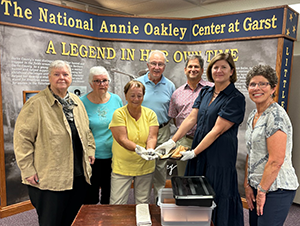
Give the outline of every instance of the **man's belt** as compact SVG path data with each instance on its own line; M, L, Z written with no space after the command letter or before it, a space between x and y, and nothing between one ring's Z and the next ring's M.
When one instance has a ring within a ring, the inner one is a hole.
M168 122L164 123L163 123L159 125L159 129L162 128L168 124Z

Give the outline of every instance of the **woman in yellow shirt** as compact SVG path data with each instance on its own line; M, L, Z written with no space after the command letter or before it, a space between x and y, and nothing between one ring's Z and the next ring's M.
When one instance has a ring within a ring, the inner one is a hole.
M113 139L112 151L113 153L112 164L111 187L111 191L110 204L127 204L129 191L132 181L134 181L135 204L148 203L150 194L153 174L155 167L155 163L154 159L158 157L153 150L156 145L159 126L156 114L151 109L141 106L145 92L145 87L141 82L132 80L125 85L124 90L125 96L128 104L118 109L114 112L112 120L109 127L112 131Z

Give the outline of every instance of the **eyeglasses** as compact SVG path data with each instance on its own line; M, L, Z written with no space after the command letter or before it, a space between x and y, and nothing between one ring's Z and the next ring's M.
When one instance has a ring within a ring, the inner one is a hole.
M108 84L110 80L105 79L103 80L93 80L93 82L97 85L104 84L102 85L107 85Z
M149 65L150 63L151 67L156 67L156 65L160 68L162 68L166 65L163 63L150 62Z
M263 82L255 83L253 82L249 84L249 88L252 89L254 89L256 86L257 84L259 88L265 88L270 84L267 82Z

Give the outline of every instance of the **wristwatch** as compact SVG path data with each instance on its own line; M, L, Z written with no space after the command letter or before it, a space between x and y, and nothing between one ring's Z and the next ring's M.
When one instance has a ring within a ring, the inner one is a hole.
M257 186L257 189L264 193L267 193L268 191L263 189L260 184Z

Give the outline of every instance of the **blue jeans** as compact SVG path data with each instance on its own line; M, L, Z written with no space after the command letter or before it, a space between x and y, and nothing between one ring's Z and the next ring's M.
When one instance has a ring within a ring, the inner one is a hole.
M254 207L253 211L249 210L249 222L250 226L283 226L285 220L288 214L291 205L292 205L296 192L295 190L287 190L279 189L276 191L270 192L266 194L266 201L263 210L263 215L261 216L257 216L256 209L256 205L254 202ZM254 192L255 198L257 194L257 189L252 188Z

